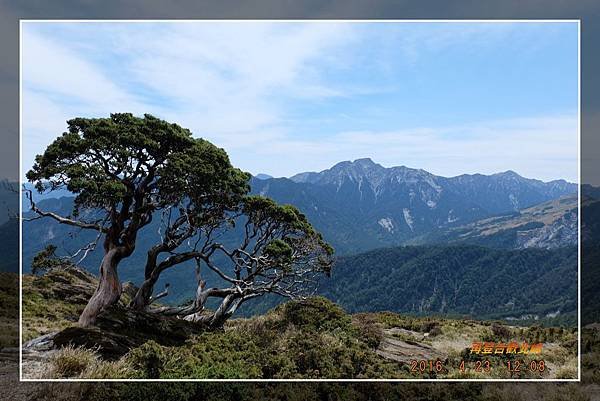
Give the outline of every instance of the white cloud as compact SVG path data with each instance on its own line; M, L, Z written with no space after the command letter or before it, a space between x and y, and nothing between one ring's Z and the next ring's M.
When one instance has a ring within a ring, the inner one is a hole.
M65 46L23 28L22 37L22 67L23 91L22 96L23 146L23 169L27 171L33 162L34 156L42 152L49 143L66 129L66 121L77 116L106 116L111 112L123 110L142 114L146 108L131 95L116 84L96 66Z
M47 97L77 105L84 105L91 109L100 111L113 107L126 106L130 108L134 107L137 103L135 99L115 84L112 79L101 73L97 66L82 59L78 54L71 52L68 48L42 36L24 29L22 35L22 68L23 84L25 88L33 88L38 91L45 92Z
M310 70L309 61L316 57L327 58L329 49L350 40L351 35L346 24L296 24L284 27L281 23L237 23L219 27L222 23L144 24L129 26L115 25L113 29L100 29L99 34L107 35L95 50L84 40L90 40L89 32L64 44L46 38L26 25L23 33L24 133L37 144L25 147L25 160L32 160L34 152L41 151L44 136L50 141L63 130L65 120L74 116L98 116L117 111L129 111L139 114L146 112L177 122L228 149L262 145L266 141L281 137L286 128L282 122L284 112L273 94L310 99L338 96L343 94L319 82L318 72ZM114 69L87 60L86 55L95 52L107 52L106 58L119 61ZM151 92L145 96L131 94L140 91ZM75 27L85 32L85 24ZM72 36L78 31L68 27Z
M303 160L310 159L314 170L323 170L342 160L352 160L368 156L385 166L404 165L415 168L421 168L438 175L451 176L467 173L480 173L489 174L512 169L525 176L547 180L562 178L577 182L577 144L578 122L576 115L560 116L500 120L445 127L425 127L387 131L344 132L310 141L292 139L273 142L268 146L257 149L259 164L262 159L270 161L254 168L256 172L263 171L269 174L289 175L299 172L298 167L304 165Z
M182 125L227 149L235 165L255 173L262 172L277 176L290 175L301 171L325 169L342 160L369 157L387 166L403 164L447 176L470 172L490 173L510 169L537 178L550 179L560 177L576 180L576 145L577 123L574 116L528 118L481 122L445 127L436 126L407 129L398 124L383 130L340 132L332 127L321 137L302 135L294 121L303 115L290 117L289 105L315 103L325 99L340 98L385 92L386 88L364 87L362 83L348 82L341 86L324 79L322 68L353 69L355 42L365 39L364 25L314 23L306 24L239 22L208 22L169 24L68 24L66 37L45 36L25 23L23 34L23 78L24 168L55 137L65 129L65 121L75 116L104 116L114 111L148 112ZM506 38L515 27L509 24L492 26L463 24L459 27L447 25L411 30L401 26L394 32L403 40L386 42L387 35L376 33L381 61L401 59L415 63L423 52L438 51L467 43L474 48L488 46L490 39Z
M216 23L193 25L185 24L175 26L160 35L133 42L144 44L138 50L142 55L133 60L130 70L139 82L144 82L159 94L172 100L179 107L169 113L197 132L207 133L229 147L245 143L254 144L260 136L272 138L274 129L278 131L286 130L282 121L284 111L277 97L288 97L317 98L339 96L339 92L320 83L316 72L310 70L309 63L315 57L325 57L328 49L348 40L347 29L344 25L326 25L314 24L300 25L285 29L277 23L270 24L242 23L228 24L227 29Z

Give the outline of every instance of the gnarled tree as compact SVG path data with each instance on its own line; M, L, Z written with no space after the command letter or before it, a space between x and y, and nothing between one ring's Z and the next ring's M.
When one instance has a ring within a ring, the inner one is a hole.
M103 238L104 255L99 270L99 285L79 319L79 323L84 326L92 324L100 311L119 300L121 289L117 269L119 262L133 253L139 232L152 221L154 212L180 206L193 200L195 207L218 211L211 218L227 210L227 205L236 203L236 199L248 191L248 175L232 167L225 151L204 140L193 138L189 130L148 115L140 118L127 113L111 114L110 118L78 118L68 121L68 130L50 144L42 155L38 155L34 165L26 177L42 192L65 188L76 195L74 208L71 217L41 210L32 200L31 208L38 216L51 218L62 224L98 231ZM92 211L86 216L95 216L93 220L82 218L81 210ZM192 226L202 225L192 219ZM197 212L194 219L203 214Z
M224 230L230 230L233 224L222 226L216 221L198 228L192 247L178 252L170 252L170 256L158 264L150 263L153 267L152 284L164 270L189 260L197 260L196 274L198 285L195 301L188 306L149 308L153 312L179 316L189 320L200 322L211 328L218 328L247 300L270 293L294 299L302 298L315 291L320 275L329 274L333 260L333 249L310 224L304 215L291 205L279 205L272 200L261 196L247 196L241 201L237 211L229 214L225 221L234 222L243 229L235 231L240 235L235 247L217 241ZM200 266L204 266L217 274L225 284L221 287L206 288L206 282L202 279ZM203 313L206 302L211 296L222 300L214 311ZM147 306L151 303L149 293L138 292L139 304Z
M155 285L163 271L193 258L186 253L180 254L181 249L188 250L195 248L204 240L205 246L214 238L213 233L218 230L224 231L235 223L232 216L239 207L240 194L230 191L220 192L211 194L195 190L192 186L188 186L188 195L180 204L163 209L161 213L161 223L159 227L160 241L149 249L147 253L144 275L144 279L129 306L137 310L145 310L153 301L158 300L158 296L152 296ZM162 292L161 297L168 296L168 292Z

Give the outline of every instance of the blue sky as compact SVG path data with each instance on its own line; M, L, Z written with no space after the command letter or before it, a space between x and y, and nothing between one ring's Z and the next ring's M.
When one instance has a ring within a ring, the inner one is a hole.
M235 165L250 172L282 176L328 168L340 161L368 157L385 166L406 165L446 176L478 172L488 174L512 169L527 177L546 180L562 178L577 182L577 148L578 48L576 23L466 23L220 22L138 23L53 23L25 22L22 26L22 67L23 169L29 169L35 155L65 129L65 120L77 116L106 116L111 112L150 113L189 128L196 134L226 149Z

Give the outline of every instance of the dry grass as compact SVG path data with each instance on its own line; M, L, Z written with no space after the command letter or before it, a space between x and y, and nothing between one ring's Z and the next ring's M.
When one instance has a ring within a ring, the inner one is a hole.
M133 372L126 360L122 359L117 361L106 361L96 360L86 367L80 374L80 378L87 379L101 379L128 378L133 376Z
M43 378L57 379L66 378L91 379L102 379L125 378L131 377L133 371L126 359L114 361L103 361L95 351L83 348L69 346L56 351L49 359L49 367L45 373Z
M79 348L68 346L57 351L49 359L50 364L49 368L45 374L46 378L75 378L80 377L81 374L92 366L99 363L99 357L94 351L83 348Z

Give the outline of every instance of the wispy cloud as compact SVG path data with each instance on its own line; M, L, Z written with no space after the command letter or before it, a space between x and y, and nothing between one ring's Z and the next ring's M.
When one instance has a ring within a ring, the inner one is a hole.
M369 156L385 165L405 164L445 175L513 169L527 176L547 179L560 177L576 179L577 121L572 111L576 105L546 105L542 94L520 86L524 80L507 72L498 86L514 90L514 97L539 106L522 113L523 104L504 102L497 113L482 109L476 95L493 104L507 94L488 91L497 75L490 69L459 74L463 68L480 60L506 62L492 57L498 48L511 49L528 61L538 56L528 54L534 47L543 48L557 38L546 34L556 27L516 24L393 24L212 22L188 23L123 23L23 24L23 92L24 168L53 138L65 129L65 120L77 116L102 116L118 111L153 114L175 122L227 149L234 163L254 173L263 172L278 176L289 175L302 171L324 169L341 160ZM547 86L551 87L566 76L561 69ZM431 122L410 117L425 113L432 116ZM536 67L525 69L519 64L514 74L534 71ZM550 46L544 52L557 52Z
M118 87L110 77L102 73L97 66L85 60L77 54L71 51L65 46L45 38L41 35L24 30L22 38L23 44L22 71L25 89L29 91L38 91L54 101L79 106L83 106L101 111L111 107L131 107L136 105L135 100L124 90Z
M485 121L463 125L434 127L421 127L388 131L363 131L338 133L329 137L311 141L295 140L273 141L270 146L257 149L257 160L272 160L272 165L280 167L283 162L289 175L299 171L309 157L315 170L323 170L340 161L368 157L388 167L400 165L423 169L442 176L452 176L467 173L479 173L490 174L511 169L529 177L549 180L560 177L577 182L577 143L578 119L576 115ZM260 171L274 173L282 168L271 169L269 163L264 163Z
M100 32L104 39L94 48L77 40L61 42L46 39L40 31L25 29L23 37L24 117L25 134L39 138L47 136L49 140L63 129L65 120L75 115L105 115L113 111L149 112L185 125L226 147L255 146L279 136L285 128L280 125L283 112L277 100L272 98L274 93L306 99L318 99L343 95L339 91L320 83L318 75L308 64L314 57L326 57L327 50L341 41L346 42L349 36L345 25L306 24L285 29L277 24L209 24L142 25L139 29L124 29L120 26L107 30L103 26ZM111 62L118 60L117 68L93 62L94 52L110 52ZM39 140L24 153L42 151ZM72 25L66 32L74 34Z

